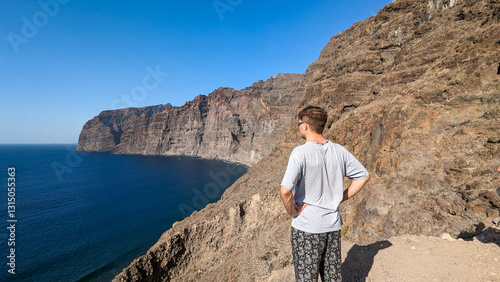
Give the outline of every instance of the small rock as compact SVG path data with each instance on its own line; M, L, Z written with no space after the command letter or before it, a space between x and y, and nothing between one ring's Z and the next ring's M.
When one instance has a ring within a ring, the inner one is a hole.
M500 226L500 217L496 217L493 221L493 222L497 227Z
M483 233L480 234L474 237L474 240L476 240L476 239L481 242L486 243L487 241L487 234L483 232Z
M450 241L455 241L455 240L451 235L447 233L443 233L441 236L442 239Z

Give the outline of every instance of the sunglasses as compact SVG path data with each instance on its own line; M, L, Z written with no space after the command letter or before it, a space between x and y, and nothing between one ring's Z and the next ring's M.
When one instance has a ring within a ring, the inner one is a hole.
M298 126L301 126L299 125L306 123L304 124L309 124L309 122L308 122L300 121L302 122L298 122Z

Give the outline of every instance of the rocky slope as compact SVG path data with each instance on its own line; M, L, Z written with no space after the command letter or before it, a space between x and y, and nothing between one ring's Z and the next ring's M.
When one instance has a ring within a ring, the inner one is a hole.
M500 195L495 192L500 185L500 177L495 170L500 162L500 2L493 0L478 1L466 0L398 0L388 5L377 14L332 37L316 61L311 64L296 91L303 93L304 99L297 105L295 113L306 105L318 105L327 108L330 117L325 137L346 147L371 171L372 179L361 193L341 207L345 224L343 231L344 239L359 244L381 242L394 236L413 234L435 236L447 231L454 237L471 238L484 230L490 230L493 219L500 215ZM167 280L182 281L250 281L270 279L290 268L291 256L289 240L290 220L284 211L278 193L280 184L290 151L301 142L293 119L285 135L269 154L252 167L225 192L221 200L192 215L168 230L146 254L133 262L116 277L116 281L136 280L151 281Z
M237 91L231 88L219 88L207 96L201 95L181 107L157 106L138 109L132 108L108 111L104 111L86 123L80 135L77 151L109 151L120 154L165 155L186 155L220 159L251 165L270 152L277 140L276 136L282 136L288 128L289 121L297 104L302 99L301 92L296 90L303 75L297 74L279 74L264 81L260 81L247 88Z

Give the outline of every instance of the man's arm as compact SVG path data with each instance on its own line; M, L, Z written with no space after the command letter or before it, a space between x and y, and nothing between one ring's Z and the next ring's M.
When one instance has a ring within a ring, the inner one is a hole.
M358 193L370 179L370 178L369 174L366 178L359 180L352 180L352 181L349 187L345 190L343 194L343 198L342 202L344 202Z
M292 191L287 188L283 186L281 186L281 188L280 192L282 201L286 209L288 214L293 217L299 215L302 211L307 205L308 204L302 204L304 205L300 206L294 201Z

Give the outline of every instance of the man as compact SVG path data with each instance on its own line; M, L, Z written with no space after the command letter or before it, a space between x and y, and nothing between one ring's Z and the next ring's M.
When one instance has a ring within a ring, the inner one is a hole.
M309 106L299 112L298 116L299 120L298 124L301 136L306 140L305 144L298 146L292 151L284 177L281 184L281 197L288 214L292 217L291 240L296 281L318 281L318 273L324 281L341 281L340 229L343 223L338 208L340 203L350 198L359 192L370 178L368 172L358 160L342 146L331 142L324 138L322 134L327 120L327 114L325 110L318 107ZM343 180L345 176L352 180L347 190L343 191Z

